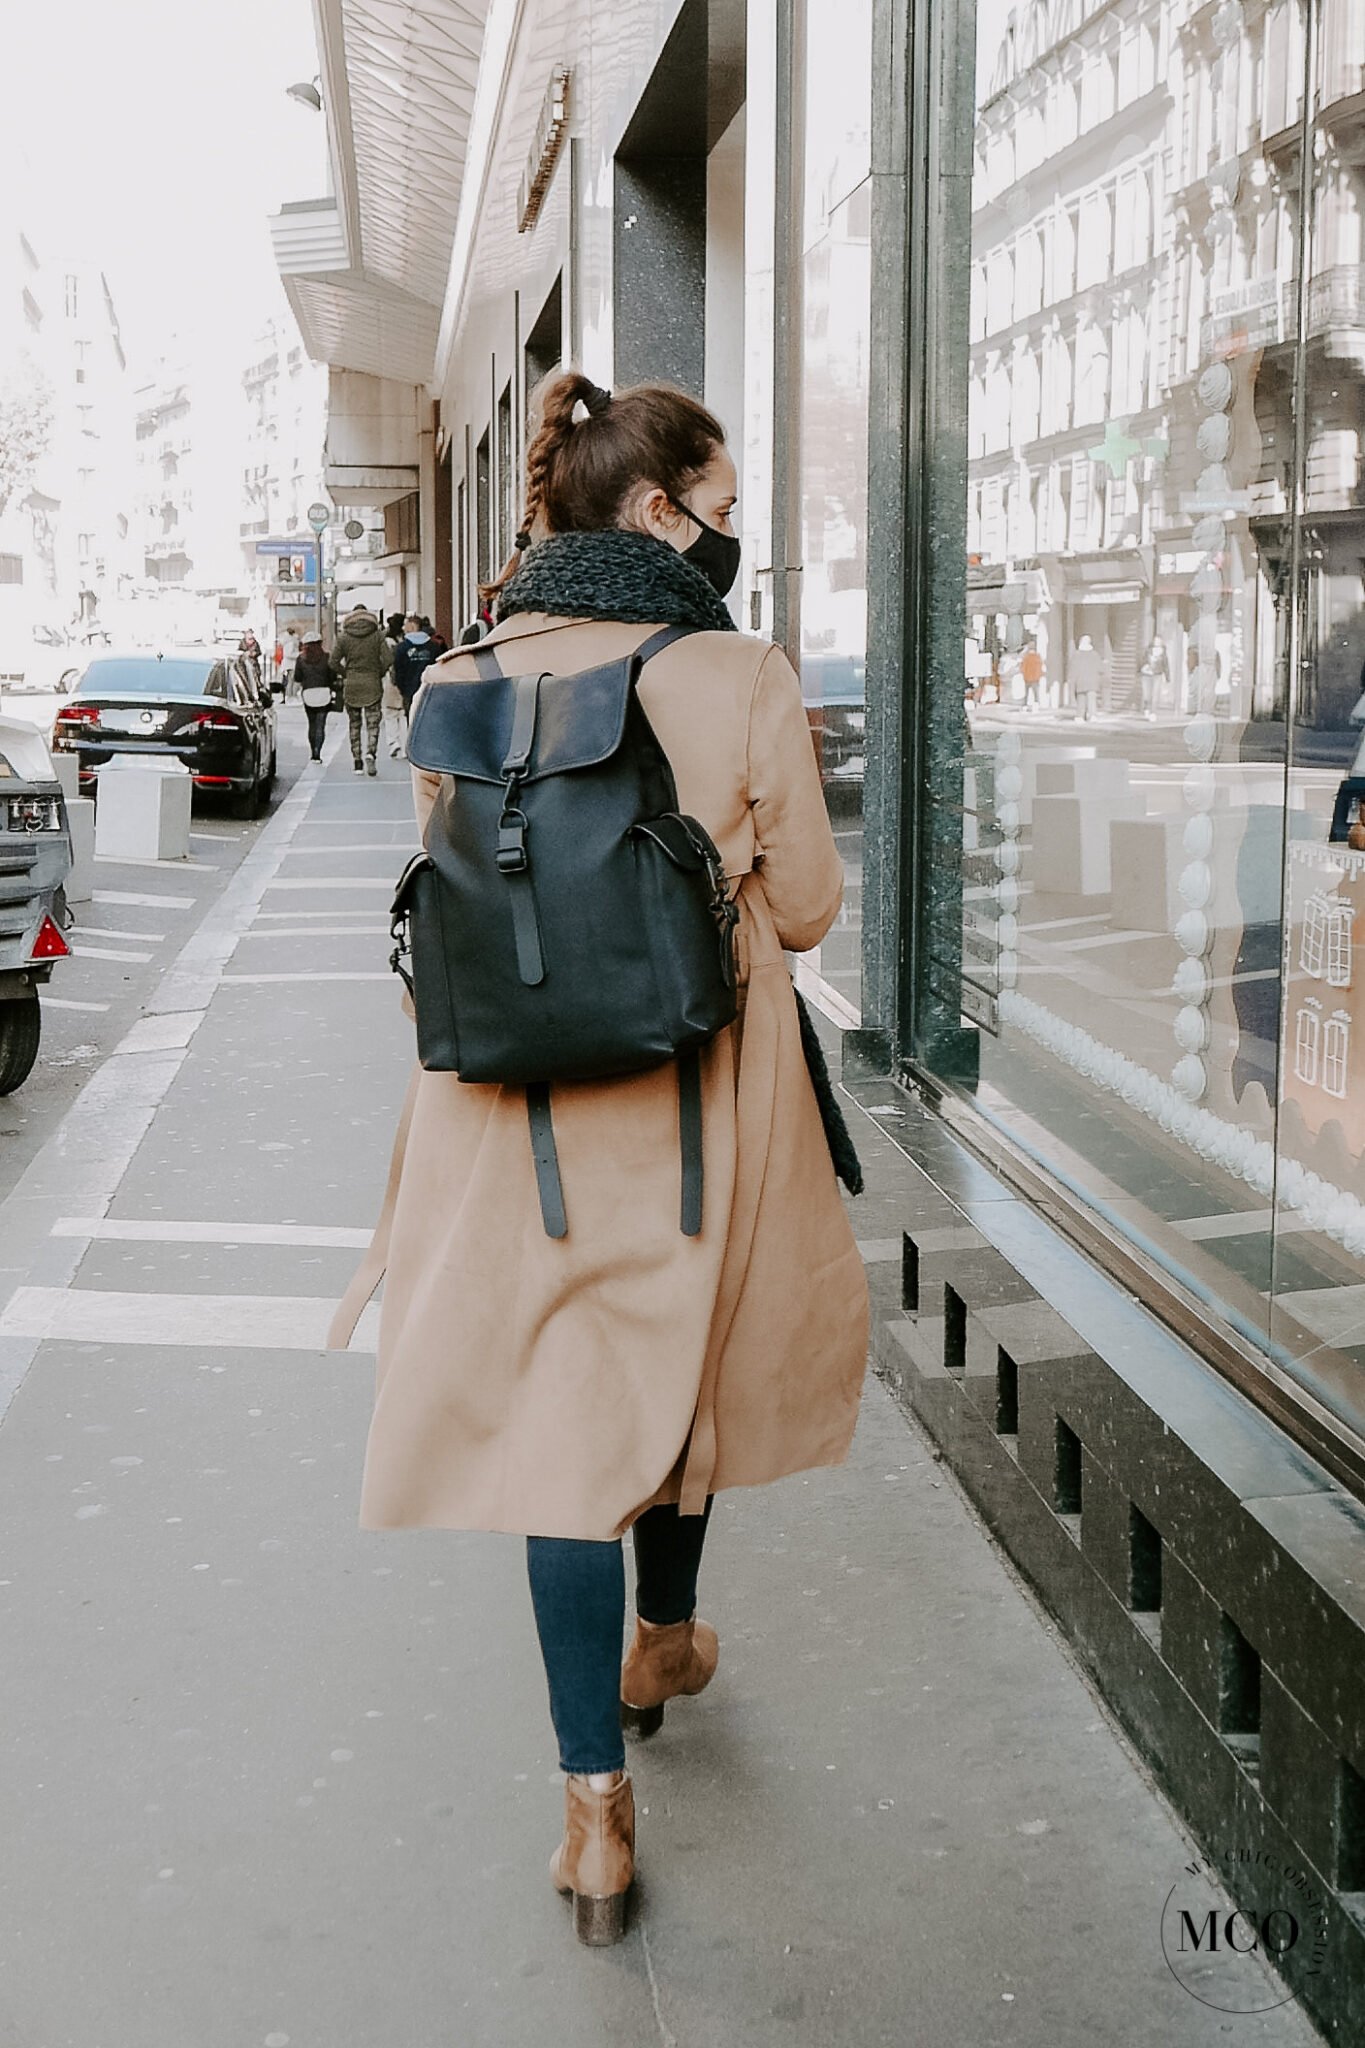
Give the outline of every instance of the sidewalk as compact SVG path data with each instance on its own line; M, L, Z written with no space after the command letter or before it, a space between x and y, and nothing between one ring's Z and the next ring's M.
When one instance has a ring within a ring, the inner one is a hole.
M405 763L360 781L338 755L300 780L158 991L156 1009L101 1069L0 1212L0 1740L0 2048L916 2048L1228 2048L1306 2048L1317 2039L1296 2007L1234 2018L1188 1996L1163 1962L1157 1920L1190 1845L932 1451L872 1379L850 1464L717 1502L702 1589L723 1641L717 1682L635 1754L642 1882L632 1935L608 1953L579 1950L546 1874L562 1801L518 1540L434 1532L362 1536L354 1521L372 1378L372 1318L344 1358L317 1348L378 1205L412 1043L386 963L388 889L415 839ZM870 1256L886 1256L894 1235L881 1142L860 1124L872 1191L854 1211Z

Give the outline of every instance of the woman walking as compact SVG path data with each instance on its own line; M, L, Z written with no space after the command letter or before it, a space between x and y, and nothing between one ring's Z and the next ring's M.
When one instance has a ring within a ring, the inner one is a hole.
M328 657L319 634L310 633L304 639L294 666L292 678L305 708L311 759L320 760L327 716L335 701Z
M679 1093L674 1065L599 1082L555 1083L554 1129L570 1227L560 1238L543 1229L523 1090L417 1069L401 1125L385 1213L328 1341L343 1346L386 1265L376 1392L362 1489L361 1526L505 1530L527 1535L531 1593L566 1789L565 1829L550 1875L573 1899L580 1940L617 1940L635 1863L634 1802L622 1732L654 1733L668 1701L701 1692L718 1668L717 1634L696 1612L697 1577L714 1493L845 1459L864 1377L868 1316L865 1275L835 1180L782 950L814 946L836 917L843 883L797 680L779 649L736 632L722 599L738 569L734 469L719 422L692 398L658 385L609 394L574 372L550 385L527 459L528 504L517 553L494 587L498 620L486 640L507 675L566 676L628 656L663 625L693 628L641 669L637 696L675 775L679 803L716 841L738 912L739 1017L701 1052L705 1197L699 1234L679 1229ZM464 689L479 674L473 657L457 650L429 670L421 692ZM634 1544L637 1624L623 1667L625 1530ZM417 808L424 835L443 778L415 769Z

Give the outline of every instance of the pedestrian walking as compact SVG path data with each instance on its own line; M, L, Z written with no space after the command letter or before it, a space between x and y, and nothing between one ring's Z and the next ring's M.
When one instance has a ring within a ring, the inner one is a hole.
M298 690L305 709L311 758L315 761L320 760L327 716L333 705L334 693L329 661L320 635L311 632L304 639L292 673L292 679Z
M1095 715L1102 670L1101 658L1089 635L1082 635L1072 655L1071 664L1071 679L1082 720L1089 723Z
M528 503L516 554L494 586L498 621L479 647L429 668L412 729L417 810L424 837L444 787L423 734L472 730L461 697L489 675L542 678L547 746L586 700L568 678L626 660L666 627L687 629L647 660L632 694L674 775L679 807L711 835L737 917L738 1016L700 1049L696 1210L689 1215L681 1066L554 1084L553 1115L538 1126L527 1089L417 1067L401 1122L383 1216L328 1339L343 1346L385 1268L376 1386L360 1505L361 1527L479 1529L526 1535L531 1593L565 1787L565 1831L551 1868L555 1887L573 1896L580 1940L618 1939L635 1864L634 1803L622 1732L652 1733L668 1701L702 1692L718 1667L719 1641L695 1608L699 1567L714 1494L845 1459L865 1371L869 1308L864 1270L839 1193L783 951L813 947L835 919L844 886L797 679L780 648L738 633L722 600L738 569L734 466L719 422L696 401L664 385L607 393L575 372L550 384L527 459ZM635 1632L623 1665L625 1530L635 1555ZM563 1189L563 1231L552 1236L545 1177ZM519 814L510 798L503 820L515 839Z
M449 651L449 642L446 638L426 615L421 615L418 621L420 628L429 636L434 656L438 658Z
M281 636L278 667L278 692L287 699L296 675L297 664L302 650L302 644L298 630L291 624L285 628Z
M359 603L347 614L345 626L330 659L330 674L343 685L343 702L347 711L354 770L376 776L383 686L392 666L392 649L375 616ZM362 758L362 724L364 737L364 749Z
M394 664L391 678L399 703L395 737L390 750L395 756L404 751L405 738L413 700L428 670L437 658L438 652L433 637L416 614L410 614L402 623L403 633L394 646Z
M1169 677L1169 663L1164 643L1159 637L1154 637L1149 645L1139 670L1140 709L1144 720L1154 721L1157 704L1164 698Z
M1030 643L1020 660L1020 672L1024 687L1024 710L1038 710L1041 706L1041 692L1045 671L1043 659L1035 643Z

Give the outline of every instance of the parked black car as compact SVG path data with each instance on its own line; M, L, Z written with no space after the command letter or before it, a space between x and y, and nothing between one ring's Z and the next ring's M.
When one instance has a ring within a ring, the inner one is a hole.
M258 688L245 657L220 651L176 649L165 653L101 654L88 663L54 722L53 751L77 754L82 794L96 793L99 770L116 754L179 758L192 773L196 789L229 796L239 816L254 816L267 795L276 773L276 713L268 691Z

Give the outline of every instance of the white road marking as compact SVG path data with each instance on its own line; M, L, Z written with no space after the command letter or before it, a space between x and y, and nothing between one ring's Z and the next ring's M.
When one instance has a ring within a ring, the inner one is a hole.
M95 903L166 909L194 908L199 900L195 896L133 893L119 890L95 890L92 899Z
M274 972L250 974L225 974L220 978L224 984L257 985L275 983L392 981L395 977L390 971L336 972L321 971Z
M15 1290L0 1316L0 1336L113 1345L201 1348L324 1351L327 1330L337 1305L333 1298L142 1293L23 1285ZM371 1304L363 1316L351 1350L374 1351L379 1311Z
M858 1241L858 1249L864 1263L886 1263L898 1260L902 1257L904 1248L901 1239L878 1239L874 1240Z
M406 844L375 842L357 842L353 843L329 842L324 844L296 843L290 849L290 858L300 854L327 853L363 853L380 852L410 855L424 851L420 844Z
M151 952L120 950L82 945L78 945L74 950L79 959L104 960L127 963L147 963L155 957Z
M25 1274L61 1293L67 1288L86 1252L80 1240L53 1240L50 1223L77 1205L88 1215L105 1213L183 1064L187 1045L218 988L223 964L257 910L261 896L321 786L315 777L291 792L265 826L198 928L187 938L159 983L146 1015L124 1040L134 1057L111 1055L96 1072L0 1206L0 1308L18 1275ZM32 1365L42 1339L0 1333L0 1419ZM194 897L151 898L97 890L95 900L130 901L168 908L194 907ZM160 1028L173 1043L158 1052L147 1041ZM61 1007L103 1011L110 1006L62 1002Z
M218 872L217 864L205 863L193 858L179 860L102 855L95 853L94 860L99 864L135 867L150 867L175 870L182 873L188 871L196 873Z
M168 935L157 932L144 932L89 925L78 925L73 928L72 936L78 939L93 937L108 939L138 940L150 943L162 943Z
M333 877L329 878L281 878L274 880L267 885L270 890L289 890L360 889L367 888L380 889L392 892L395 882L390 878L360 877Z
M44 993L40 999L44 1007L53 1009L92 1013L100 1013L107 1012L111 1005L107 1003L78 1001L50 996Z
M203 1011L194 1011L141 1017L128 1031L115 1049L116 1055L137 1054L182 1049L187 1046L202 1020Z
M861 1024L861 1013L816 969L811 966L805 957L797 955L795 959L794 982L800 993L831 1022L842 1029L858 1029Z
M1286 1209L1280 1212L1277 1220L1274 1208L1266 1207L1246 1211L1192 1218L1172 1222L1171 1227L1193 1241L1205 1241L1268 1232L1274 1224L1279 1234L1307 1231L1310 1227L1305 1219Z
M295 926L302 920L335 919L373 919L379 914L373 905L362 909L328 905L285 911L258 911L255 924L286 922Z
M51 1235L92 1240L131 1242L199 1243L228 1246L261 1245L314 1248L367 1249L373 1233L366 1229L335 1226L217 1222L180 1222L155 1219L60 1217L52 1224Z
M350 925L314 925L302 927L288 926L251 930L243 934L242 943L252 940L279 939L287 938L298 940L344 936L389 936L390 927L386 922Z

